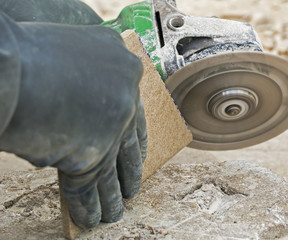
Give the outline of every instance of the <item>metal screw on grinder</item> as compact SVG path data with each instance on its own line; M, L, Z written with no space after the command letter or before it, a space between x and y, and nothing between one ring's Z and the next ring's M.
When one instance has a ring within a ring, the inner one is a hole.
M180 29L180 28L184 26L185 22L183 18L180 16L174 16L176 17L172 17L168 22L167 25L171 30L176 31Z

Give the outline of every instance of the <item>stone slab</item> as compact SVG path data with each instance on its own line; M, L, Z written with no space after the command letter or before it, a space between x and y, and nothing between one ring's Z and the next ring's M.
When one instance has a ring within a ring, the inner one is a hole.
M124 218L121 222L110 225L103 225L98 230L81 235L81 239L87 238L102 239L124 239L132 236L141 239L185 239L229 240L234 239L275 239L288 235L288 185L285 180L266 169L244 161L232 161L223 163L185 164L170 164L163 167L160 171L145 182L140 194L133 200L126 203L127 210Z
M101 224L97 228L83 232L77 239L81 240L88 239L122 239L157 239L174 240L199 239L215 240L250 239L270 239L285 238L288 234L288 184L285 179L258 165L242 161L231 161L222 163L210 162L199 164L166 164L155 174L143 183L141 190L136 198L125 202L125 212L124 217L121 221L111 224ZM59 240L63 239L60 214L60 206L57 202L59 195L56 183L52 185L57 172L48 184L35 181L32 187L33 191L28 190L24 192L20 189L13 189L12 184L19 186L23 189L28 189L31 183L18 183L26 173L15 175L0 176L1 188L7 190L6 194L14 193L18 200L14 201L15 197L5 198L5 202L12 201L7 208L0 209L0 239L54 239ZM35 179L41 179L44 170L32 172ZM4 204L0 195L0 207Z

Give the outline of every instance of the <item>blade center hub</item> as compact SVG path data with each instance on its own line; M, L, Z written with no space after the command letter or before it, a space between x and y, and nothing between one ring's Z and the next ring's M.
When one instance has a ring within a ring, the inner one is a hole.
M230 116L236 116L240 114L241 112L241 106L237 105L232 105L228 106L225 110L225 113Z
M255 92L249 89L240 87L238 88L231 88L222 90L218 92L211 97L208 102L208 110L213 117L223 121L232 121L248 117L254 112L258 105L258 97Z

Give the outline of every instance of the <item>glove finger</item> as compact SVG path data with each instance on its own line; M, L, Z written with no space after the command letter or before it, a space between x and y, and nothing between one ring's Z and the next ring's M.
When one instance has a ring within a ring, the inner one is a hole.
M122 144L118 153L117 164L117 168L119 181L121 186L121 191L124 198L131 198L135 196L138 192L140 187L142 174L142 162L139 144L136 129L134 129L131 134L124 138Z
M141 155L142 163L144 162L146 158L147 148L147 135L146 122L144 110L142 102L140 98L139 103L137 118L137 136L138 138Z
M98 225L101 219L101 208L99 199L99 195L96 184L90 184L94 182L94 177L90 176L70 176L59 170L59 180L60 188L62 195L65 200L69 210L71 217L75 224L83 228L92 228ZM79 188L74 186L82 186Z
M120 188L120 186L117 175L116 164L111 165L113 166L110 165L108 169L101 172L101 178L98 184L98 188L101 205L102 211L102 216L101 220L108 223L115 222L119 220L120 220L123 215L124 209L122 200L122 196Z

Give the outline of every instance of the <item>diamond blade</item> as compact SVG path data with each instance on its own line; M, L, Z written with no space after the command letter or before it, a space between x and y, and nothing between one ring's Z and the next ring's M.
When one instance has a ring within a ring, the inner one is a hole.
M191 63L172 75L165 83L193 135L193 141L189 147L206 150L226 150L242 148L260 143L276 136L286 130L288 126L288 62L280 57L270 54L255 52L239 52L216 55Z

